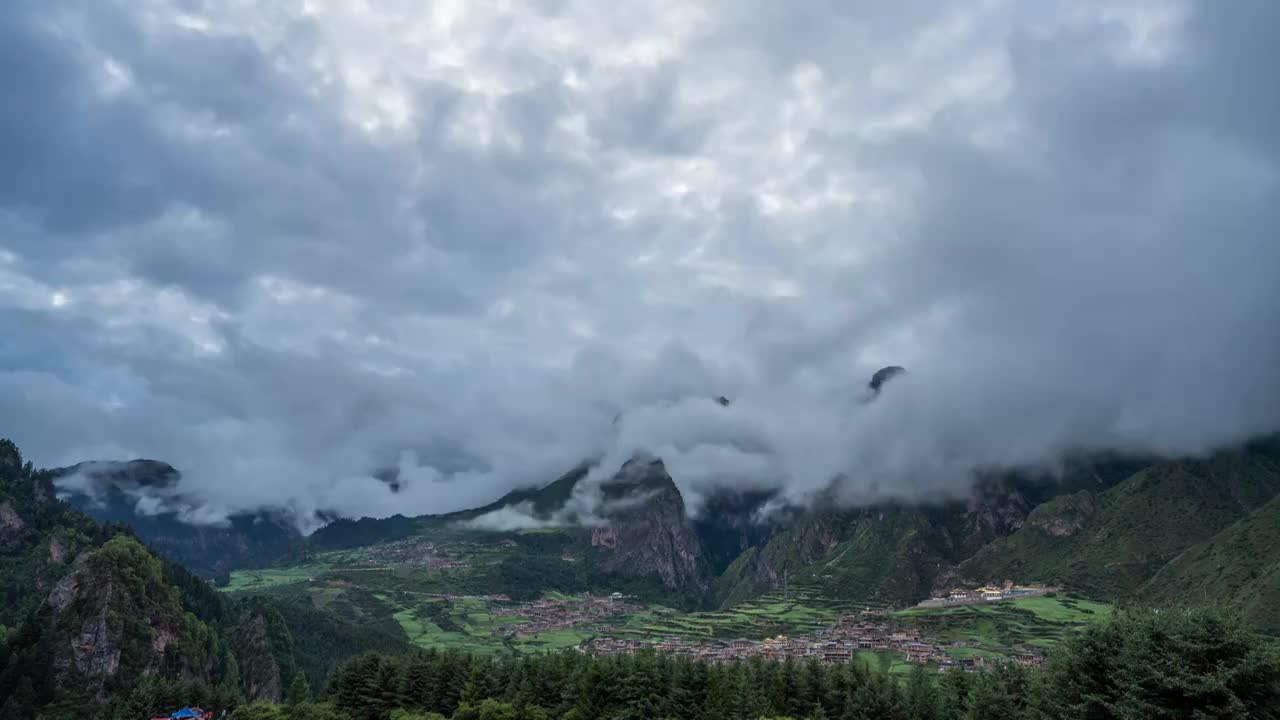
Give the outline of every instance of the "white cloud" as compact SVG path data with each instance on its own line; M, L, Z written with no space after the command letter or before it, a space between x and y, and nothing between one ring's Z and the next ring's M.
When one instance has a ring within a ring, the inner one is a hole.
M184 484L222 509L267 504L365 514L439 512L487 502L513 486L547 481L585 457L607 456L614 465L640 447L659 453L691 498L710 484L783 484L800 499L842 472L849 499L961 488L974 465L1038 461L1067 446L1131 446L1191 452L1280 426L1280 322L1274 275L1280 159L1270 4L968 2L938 7L797 3L379 2L146 1L72 5L21 3L0 22L0 79L15 90L0 105L0 153L13 170L0 179L0 321L10 342L0 347L5 430L42 464L149 455L184 469ZM857 403L870 371L889 363L910 367L910 379L871 407ZM398 466L407 487L395 496L371 473ZM727 411L705 400L723 393L736 401Z

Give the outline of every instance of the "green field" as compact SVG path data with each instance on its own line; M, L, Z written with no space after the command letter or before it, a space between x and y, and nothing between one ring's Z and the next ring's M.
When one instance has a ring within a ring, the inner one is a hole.
M1037 596L984 604L931 608L913 608L893 613L896 619L939 641L962 641L978 643L990 647L1010 647L1023 644L1044 647L1054 646L1067 633L1107 616L1113 610L1110 605L1067 596Z
M781 592L772 592L723 610L683 613L667 608L651 607L649 611L629 616L622 627L608 630L606 634L615 637L632 637L640 639L656 639L672 637L704 640L742 638L758 639L780 634L799 635L826 627L833 623L845 606L841 603L822 598L811 588L799 588L789 593L785 601Z
M220 589L226 592L260 592L284 585L307 582L313 578L321 575L329 570L328 563L316 562L310 564L288 567L251 570L235 570L230 575L230 583Z
M509 604L478 598L435 598L418 601L412 598L388 596L383 600L388 603L407 602L393 616L413 643L424 648L453 648L477 654L549 652L578 645L592 636L592 632L576 628L552 630L532 635L517 635L513 629L529 622L521 617L494 613L495 608Z

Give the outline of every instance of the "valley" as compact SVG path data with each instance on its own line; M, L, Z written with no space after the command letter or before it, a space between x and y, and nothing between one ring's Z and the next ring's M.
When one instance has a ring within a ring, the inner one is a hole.
M234 571L221 591L232 596L266 595L334 614L348 622L401 631L410 643L423 649L454 650L478 655L537 654L571 648L594 654L630 653L646 648L712 661L749 658L846 660L853 657L889 671L905 670L911 662L978 667L986 660L1024 656L1031 662L1070 632L1110 613L1107 604L1030 589L999 601L894 610L831 597L819 585L803 584L769 591L722 609L685 610L603 588L590 592L544 591L534 598L514 599L508 594L481 592L502 583L490 576L522 555L521 536L538 535L543 543L559 531L541 530L505 534L444 531L437 536L416 536L360 548L321 552L296 565ZM567 551L556 558L568 566L580 561Z
M214 639L194 657L206 684L239 675L244 697L281 699L286 678L299 674L318 687L341 665L369 650L395 655L417 648L444 662L533 662L537 658L597 658L599 662L700 661L713 667L752 666L762 660L807 667L862 666L890 678L954 668L990 676L1004 666L1034 667L1081 635L1107 623L1118 606L1176 607L1186 602L1185 588L1217 592L1259 632L1274 632L1274 522L1280 489L1280 444L1273 436L1201 459L1075 458L1057 478L1015 471L981 478L969 498L847 507L821 501L760 518L768 493L727 494L713 499L714 511L690 518L678 485L660 460L636 457L608 476L593 477L585 464L542 487L517 490L483 507L440 515L333 521L308 537L280 538L279 524L254 521L188 531L177 514L131 520L140 510L72 494L60 503L53 493L60 474L21 470L2 508L11 577L4 591L19 601L5 618L12 622L35 610L59 607L65 591L89 576L72 558L97 558L92 576L120 583L148 567L141 607L154 617L173 617L156 637L123 628L108 631L111 648L130 638L159 644L172 632ZM133 463L100 478L99 495L112 497L114 482L159 487L144 471L165 465ZM172 562L184 552L201 553L199 577ZM35 636L14 647L21 657L38 659L43 640ZM91 656L89 668L107 683L122 683L120 676ZM163 668L166 655L138 646L139 661ZM40 627L56 635L82 633L84 628L55 624ZM100 611L84 593L77 618ZM194 625L178 622L179 607L199 619ZM1142 508L1162 508L1158 520ZM33 678L58 677L37 669ZM249 560L243 547L259 548Z
M284 699L286 678L320 687L371 652L481 668L517 663L601 663L600 668L683 662L731 673L768 665L779 672L862 672L902 682L952 668L985 679L1041 665L1123 615L1115 606L1177 607L1187 600L1181 588L1214 589L1261 633L1273 629L1274 522L1280 489L1280 445L1272 437L1204 459L1146 460L1089 459L1053 480L1014 472L979 481L970 499L844 507L820 502L759 521L768 493L716 497L715 512L689 518L681 491L660 460L634 458L610 476L591 480L585 465L540 488L517 490L484 507L442 515L333 521L312 535L277 542L279 525L253 521L197 531L200 577L173 562L187 532L176 514L132 523L121 502L104 506L74 495L61 503L53 493L59 475L23 468L14 450L0 507L11 578L4 591L19 601L6 619L71 606L70 619L29 627L46 635L17 635L10 652L24 662L6 676L9 684L59 678L58 663L80 663L91 680L71 693L107 692L155 703L152 686L126 689L127 674L158 667L166 679L195 674L194 695L225 706L241 698ZM150 617L159 627L94 625L103 611L112 617ZM136 582L146 580L126 595L94 595L75 588ZM144 488L158 483L109 468L105 493L121 478ZM163 650L170 634L201 641L177 656ZM42 647L72 647L70 659L42 660ZM126 674L111 664L117 648L131 653ZM159 688L190 697L191 692L164 679ZM106 641L64 643L89 631ZM1164 507L1160 522L1139 510ZM166 466L130 464L130 471ZM262 551L245 560L246 545Z
M630 462L602 486L625 510L607 515L607 526L548 525L504 531L480 529L476 522L491 513L519 508L541 522L557 515L583 487L589 469L582 465L543 488L518 491L485 507L448 515L336 522L273 566L237 568L221 581L221 592L234 597L267 597L333 615L341 621L399 636L416 647L489 655L528 655L573 648L597 654L631 653L646 647L702 659L856 657L887 670L906 668L908 660L934 665L981 666L983 659L1020 658L1031 663L1070 633L1110 614L1111 602L1135 598L1162 564L1223 527L1262 527L1262 516L1250 526L1230 526L1276 493L1276 444L1270 437L1242 449L1195 461L1156 461L1108 457L1078 461L1053 482L1014 474L988 479L968 502L844 509L820 506L790 518L784 526L754 525L746 519L768 496L717 499L717 514L688 523L680 493L660 462ZM1181 515L1202 518L1179 537L1166 533L1156 546L1133 506L1177 502ZM1122 572L1072 560L1070 553L1104 556ZM1215 477L1220 493L1193 492L1192 480ZM1174 565L1184 574L1196 564L1182 559Z

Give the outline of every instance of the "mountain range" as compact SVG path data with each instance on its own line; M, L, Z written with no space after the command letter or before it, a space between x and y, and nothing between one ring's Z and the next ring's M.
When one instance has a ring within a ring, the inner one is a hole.
M175 510L144 515L127 507L128 488L173 482L174 470L165 464L96 464L89 473L99 488L93 493L62 491L69 502L100 521L129 523L150 546L210 578L221 578L229 568L261 566L318 551L373 546L407 538L455 537L469 533L508 537L523 550L519 568L503 567L517 578L536 570L549 590L605 589L625 584L643 594L689 607L733 605L790 581L813 586L827 596L895 606L908 605L955 585L1037 581L1061 585L1093 597L1174 599L1187 584L1212 586L1211 577L1223 583L1208 593L1250 608L1260 623L1273 623L1265 598L1276 581L1274 561L1280 548L1269 529L1280 487L1280 436L1272 435L1205 458L1167 458L1109 453L1069 455L1055 474L1026 470L987 473L978 479L968 497L844 507L829 499L762 517L759 511L775 497L772 492L723 490L707 496L697 517L689 518L681 493L660 459L634 459L610 475L583 463L543 487L517 490L485 506L443 515L335 520L305 539L281 515L238 516L222 527L192 529ZM533 535L519 530L541 524L558 532ZM1247 542L1257 549L1242 556L1227 549ZM584 517L583 499L589 495L596 508ZM563 556L581 559L568 574ZM508 589L517 582L496 580L493 586ZM158 474L153 478L139 477L140 468ZM53 472L55 479L70 476L65 468Z
M318 686L339 661L366 650L405 652L410 640L399 622L378 610L376 592L354 586L323 607L307 591L223 595L208 580L226 584L230 570L284 565L303 567L321 557L357 550L370 557L408 557L410 565L447 547L470 546L484 559L441 591L534 599L548 592L623 593L647 602L688 609L729 608L789 584L819 597L847 604L907 606L956 586L1043 582L1097 600L1141 602L1164 606L1211 602L1237 609L1259 630L1280 635L1280 435L1271 435L1201 458L1173 458L1109 453L1068 455L1054 474L1027 469L983 473L966 496L845 508L831 497L765 514L778 500L774 492L723 490L704 498L695 517L661 459L637 456L613 471L585 462L541 487L515 490L485 506L442 515L334 520L305 538L285 512L242 513L216 525L200 525L201 507L181 492L180 471L159 461L97 462L49 471L35 470L9 441L0 442L0 714L50 702L125 702L131 693L180 689L184 697L228 695L279 700L291 675L300 672ZM152 678L143 690L130 687L136 677Z

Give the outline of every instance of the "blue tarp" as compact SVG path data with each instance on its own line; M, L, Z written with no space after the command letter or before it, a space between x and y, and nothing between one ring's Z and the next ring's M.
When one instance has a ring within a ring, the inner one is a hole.
M185 707L180 710L173 713L170 717L171 719L186 718L198 718L202 717L200 713L194 711L189 707Z

